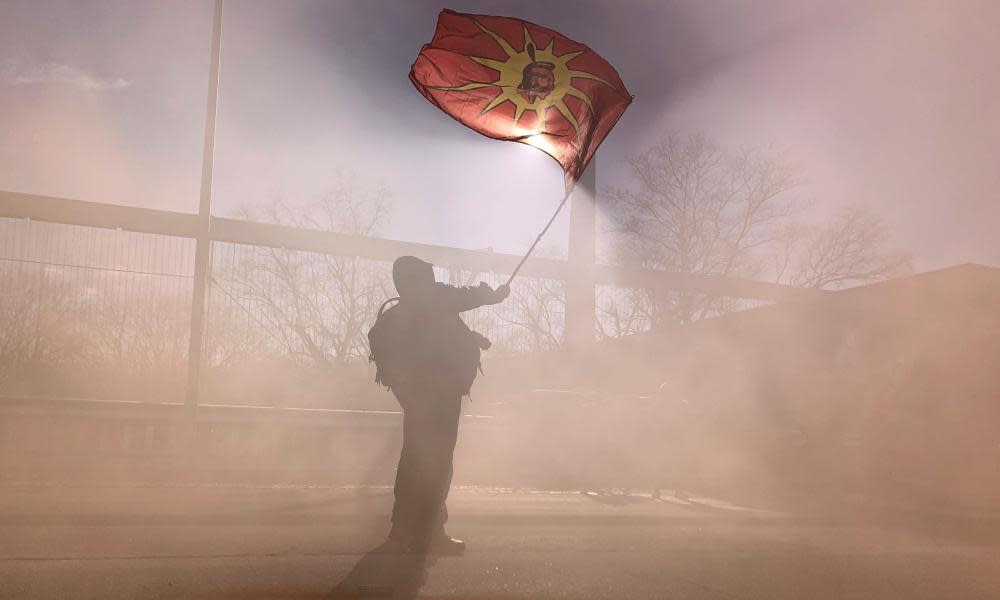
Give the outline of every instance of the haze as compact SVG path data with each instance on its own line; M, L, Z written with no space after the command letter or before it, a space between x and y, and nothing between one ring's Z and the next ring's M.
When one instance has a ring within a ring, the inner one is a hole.
M725 147L768 146L801 165L805 178L797 193L819 221L849 203L870 207L886 221L898 246L912 253L918 270L965 262L1000 263L998 182L1000 117L992 104L1000 91L998 6L988 1L865 2L801 1L729 2L456 2L447 6L461 11L522 17L585 41L617 67L636 100L598 154L598 189L629 184L624 160L652 143L660 132L704 133ZM279 197L295 205L322 194L341 171L390 188L395 204L386 237L462 247L522 252L560 196L561 178L556 164L535 149L493 142L461 127L419 97L405 77L420 45L430 39L440 1L360 3L242 1L226 6L213 213L224 216ZM0 189L184 211L197 207L209 46L210 2L38 2L14 0L0 4ZM547 242L555 251L566 246L565 214Z

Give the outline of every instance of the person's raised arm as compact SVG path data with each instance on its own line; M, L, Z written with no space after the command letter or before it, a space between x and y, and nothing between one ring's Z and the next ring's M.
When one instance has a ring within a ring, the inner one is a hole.
M441 283L435 284L435 303L439 309L451 312L462 312L486 305L498 304L508 297L510 293L509 285L504 284L495 289L482 281L478 286L471 286L457 287Z

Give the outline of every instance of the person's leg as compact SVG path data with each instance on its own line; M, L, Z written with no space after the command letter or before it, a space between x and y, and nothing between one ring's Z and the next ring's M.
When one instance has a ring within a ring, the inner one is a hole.
M421 492L419 449L420 434L417 422L419 414L416 408L407 411L406 406L410 404L405 396L401 398L401 393L393 391L403 410L403 441L394 484L394 502L391 519L392 526L389 535L390 539L406 541L413 537L417 523Z
M448 519L448 514L446 502L449 494L453 475L453 469L454 453L456 445L461 411L461 397L447 399L450 407L448 412L444 416L441 425L440 437L441 441L440 454L440 494L438 516L439 528L443 534L444 525Z
M457 436L461 405L461 397L455 398L435 398L432 410L426 423L427 429L421 432L426 436L422 447L422 496L420 521L422 525L421 540L426 543L445 536L444 525L448 518L446 504L453 474L453 459Z

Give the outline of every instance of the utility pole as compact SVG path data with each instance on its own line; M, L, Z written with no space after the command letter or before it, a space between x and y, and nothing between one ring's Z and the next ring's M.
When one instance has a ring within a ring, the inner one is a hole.
M565 345L571 352L583 350L592 345L595 339L596 301L594 279L594 269L596 253L596 179L597 161L595 156L577 182L571 196L570 228L568 250L569 276L566 282Z
M220 64L221 36L223 0L216 0L214 10L205 130L195 260L190 328L185 406L192 412L196 409L198 402L206 303L210 264L210 248L211 201Z

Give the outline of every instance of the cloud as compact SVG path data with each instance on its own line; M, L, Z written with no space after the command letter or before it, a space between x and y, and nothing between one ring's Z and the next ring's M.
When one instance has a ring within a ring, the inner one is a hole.
M49 62L38 64L33 64L17 59L9 59L0 70L0 82L12 86L17 86L43 84L68 86L84 90L96 91L119 90L129 87L133 82L122 78L104 78L93 75L75 66L54 62Z

